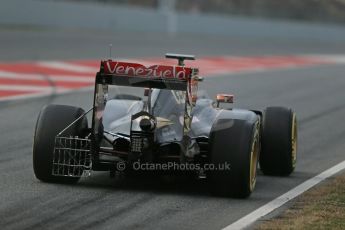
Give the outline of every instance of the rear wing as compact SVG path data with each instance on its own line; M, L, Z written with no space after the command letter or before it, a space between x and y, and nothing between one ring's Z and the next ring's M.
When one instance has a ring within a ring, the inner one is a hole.
M181 65L176 66L162 65L155 65L147 67L141 64L108 60L104 61L101 61L100 71L97 73L96 78L94 95L93 120L92 125L93 135L95 139L99 138L99 131L102 129L101 122L106 103L108 99L108 85L129 86L134 87L153 88L185 91L186 98L185 101L185 112L183 129L185 136L190 128L192 118L190 114L193 106L194 106L196 101L199 77L198 76L198 69L196 68L185 67L182 60L186 59L191 60L191 56L170 54L166 57L178 58Z
M147 67L141 64L108 60L101 62L101 67L99 72L96 77L96 84L102 84L126 86L138 87L153 88L165 89L180 90L187 90L187 87L193 77L196 77L198 73L198 69L182 66L154 65Z

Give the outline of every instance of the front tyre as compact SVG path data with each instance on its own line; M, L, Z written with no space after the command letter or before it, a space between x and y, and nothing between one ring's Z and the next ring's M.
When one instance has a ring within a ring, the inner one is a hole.
M84 113L83 109L75 107L63 105L48 105L41 110L36 123L33 148L33 167L35 175L38 179L44 182L61 183L75 183L80 179L77 177L73 177L53 176L52 174L53 156L55 140L56 135L61 131ZM86 117L84 117L64 132L64 135L71 136L81 136L83 132L87 129L88 125Z
M268 107L264 113L262 132L262 145L260 159L260 168L263 173L267 175L280 176L289 176L294 170L296 165L297 155L297 121L296 114L290 109L282 107Z

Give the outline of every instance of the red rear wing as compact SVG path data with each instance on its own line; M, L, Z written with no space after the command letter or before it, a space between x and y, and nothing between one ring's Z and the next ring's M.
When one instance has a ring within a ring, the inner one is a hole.
M158 79L169 79L188 80L192 73L192 68L189 67L179 66L155 65L147 67L141 64L136 63L120 62L114 61L108 60L110 61L103 61L102 63L104 67L104 73L110 75L119 76L138 77Z
M116 61L109 60L101 62L101 69L100 73L96 76L96 83L115 85L129 86L138 87L159 88L164 89L187 90L187 84L191 81L192 77L197 75L198 69L188 67L180 66L154 65L147 67L141 64L135 63L122 62Z

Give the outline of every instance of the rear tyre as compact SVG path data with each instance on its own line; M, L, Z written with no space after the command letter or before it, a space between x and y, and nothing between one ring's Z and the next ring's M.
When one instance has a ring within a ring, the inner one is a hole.
M294 171L297 158L297 123L296 114L290 109L282 107L269 107L265 110L262 131L262 145L260 159L260 168L263 173L267 175L278 176L288 176Z
M62 105L48 105L41 110L36 123L33 148L33 167L35 175L38 179L44 182L67 183L75 183L80 179L77 177L72 177L52 176L52 168L54 145L56 135L84 113L83 109L75 107ZM64 132L64 136L82 136L88 126L86 117L84 117Z
M229 196L237 198L247 198L255 188L257 168L260 146L260 121L259 117L254 124L244 120L226 119L220 119L213 125L210 136L210 163L217 167L224 164L230 164L230 170L223 170L207 171L207 176L209 180L209 184L212 192L217 195L225 196Z

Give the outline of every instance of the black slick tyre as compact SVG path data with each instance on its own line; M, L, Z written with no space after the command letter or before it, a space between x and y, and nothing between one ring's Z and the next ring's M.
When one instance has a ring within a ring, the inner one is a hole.
M280 176L288 176L294 171L297 158L297 123L296 114L290 109L282 107L269 107L265 110L264 114L262 130L262 140L260 160L260 169L265 175Z
M77 177L70 177L56 176L52 175L53 156L55 139L56 135L61 131L84 113L83 109L75 107L63 105L49 105L42 108L38 117L35 129L33 149L33 167L35 176L40 180L44 182L59 183L75 183L80 179ZM88 126L86 117L84 117L69 128L64 134L64 136L81 136L83 132Z
M228 196L236 198L245 198L249 196L255 188L256 180L256 175L260 146L260 121L258 117L255 123L244 120L230 119L220 119L216 121L212 128L210 135L210 143L209 162L216 167L219 167L224 164L230 164L230 170L215 170L207 171L207 176L209 180L209 185L213 194L223 196Z

